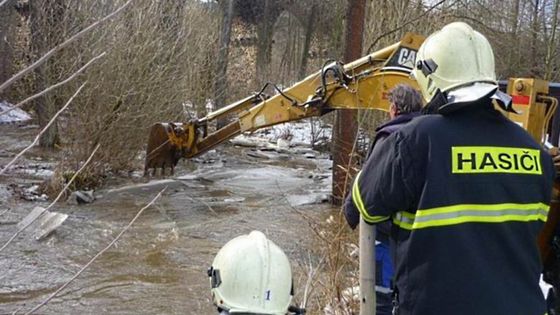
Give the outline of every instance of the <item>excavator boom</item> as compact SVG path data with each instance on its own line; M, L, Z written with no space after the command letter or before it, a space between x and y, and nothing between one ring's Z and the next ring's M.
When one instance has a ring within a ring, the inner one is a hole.
M145 174L160 168L164 175L167 168L173 172L174 167L180 158L192 158L241 133L291 121L322 115L336 109L375 109L388 111L389 105L386 96L388 91L397 84L404 83L416 86L416 82L408 76L414 64L416 51L424 40L423 36L407 33L401 41L345 65L339 62L330 62L324 65L322 69L283 91L269 83L259 92L235 103L208 114L207 116L184 123L158 123L152 126L148 142L145 165ZM209 133L209 122L222 120L233 117L229 123ZM273 86L278 94L270 97L264 94L264 90L269 85Z

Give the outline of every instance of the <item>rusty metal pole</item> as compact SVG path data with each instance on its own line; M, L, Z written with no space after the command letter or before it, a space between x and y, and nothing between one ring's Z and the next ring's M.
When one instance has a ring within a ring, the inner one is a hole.
M375 261L375 246L376 230L374 225L367 224L362 218L359 224L359 271L360 303L360 315L376 315L376 301L375 284L376 280ZM365 14L366 6L366 0L349 0L347 15L347 27L345 61L348 62L357 58L361 57ZM342 113L350 117L341 122L341 126L345 126L349 132L348 136L352 136L343 142L349 145L348 152L352 151L357 135L357 121L354 112ZM354 178L353 167L355 163L350 152L347 160L348 172L343 180L345 183L349 183L349 178ZM346 185L341 187L350 187Z
M333 187L332 185L333 196L332 200L334 204L340 205L344 199L349 183L347 171L351 169L354 162L351 158L356 137L357 129L355 114L353 110L337 110L336 115L333 136L332 157L333 155ZM349 62L359 58L362 54L362 48L366 0L350 0L347 7L346 18L345 44L344 61Z
M333 203L338 204L342 203L350 185L350 179L354 177L354 167L353 151L358 129L354 110L339 110L336 114L336 118L333 135L333 146L332 150L333 160ZM359 273L360 281L360 315L374 315L376 311L375 290L375 227L360 220L359 232L360 236L359 246L360 250L360 269ZM350 62L362 56L362 50L366 0L349 0L346 15L346 40L344 62Z

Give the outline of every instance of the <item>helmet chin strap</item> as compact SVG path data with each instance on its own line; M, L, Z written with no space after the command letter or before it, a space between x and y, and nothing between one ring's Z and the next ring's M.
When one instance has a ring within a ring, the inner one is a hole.
M439 113L439 108L449 103L446 92L443 92L438 88L435 93L431 100L424 106L422 110L422 114L435 114Z

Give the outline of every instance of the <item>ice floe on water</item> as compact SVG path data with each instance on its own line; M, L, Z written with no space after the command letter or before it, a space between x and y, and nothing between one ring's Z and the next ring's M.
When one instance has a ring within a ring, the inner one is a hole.
M304 147L311 147L325 144L329 142L331 138L332 130L331 126L324 123L317 119L291 122L260 129L252 133L246 133L238 136L230 141L236 145L251 147L263 147L271 149L276 149L285 150L295 146Z

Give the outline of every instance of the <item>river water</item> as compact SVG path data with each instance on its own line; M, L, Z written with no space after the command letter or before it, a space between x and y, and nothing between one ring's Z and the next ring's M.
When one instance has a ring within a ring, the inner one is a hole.
M148 208L122 238L58 296L36 313L41 314L216 314L210 300L209 285L206 271L217 251L231 238L255 230L261 230L290 256L295 275L300 274L300 266L309 258L315 237L309 227L309 220L324 220L334 209L327 203L318 203L330 190L330 160L320 157L308 159L303 155L267 153L267 158L255 158L252 149L228 147L217 150L211 159L201 159L197 162L182 162L172 178L149 180L133 177L95 192L97 200L91 204L79 205L65 202L57 204L52 210L69 214L69 219L44 241L35 241L30 233L19 237L0 254L0 314L12 313L20 308L23 313L38 304L65 282L116 236L143 206L147 204L162 188L167 187L165 194L153 207ZM0 178L0 238L2 245L16 230L15 224L37 205L48 206L46 201L27 202L14 196L12 184L30 185L40 181L40 176L22 172ZM21 130L0 126L4 137L0 137L0 166L4 163L30 140L21 141ZM47 170L53 162L33 160L32 155L20 165L24 168ZM301 292L304 280L296 276L296 291Z

